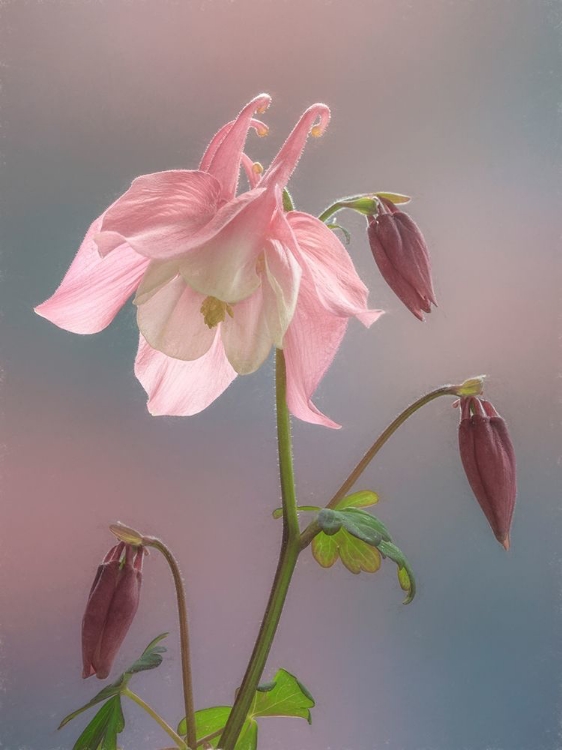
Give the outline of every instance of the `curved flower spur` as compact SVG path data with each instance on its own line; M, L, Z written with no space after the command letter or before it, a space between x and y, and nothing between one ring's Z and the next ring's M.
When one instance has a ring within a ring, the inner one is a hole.
M78 333L95 333L107 326L134 291L141 340L134 370L149 396L148 407L153 415L192 415L204 409L223 392L238 374L249 374L261 366L273 346L284 349L287 365L288 404L293 414L304 421L338 427L312 404L311 397L334 357L352 315L368 326L381 315L381 311L367 309L368 290L360 279L345 248L325 224L307 213L283 210L282 193L299 160L308 136L322 136L331 117L328 106L318 103L307 109L264 175L242 151L250 128L265 136L268 128L253 116L269 107L270 97L264 94L254 99L212 138L197 171L177 170L142 176L91 225L74 261L55 294L35 310L62 328ZM241 163L248 173L251 189L236 196Z

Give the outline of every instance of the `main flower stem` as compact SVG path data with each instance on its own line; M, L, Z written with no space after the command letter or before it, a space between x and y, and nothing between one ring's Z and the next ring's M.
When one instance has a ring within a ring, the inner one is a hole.
M443 395L456 395L457 386L446 385L438 388L424 395L404 409L387 427L379 436L355 467L328 503L326 507L333 509L355 484L358 479L373 459L388 440L406 420L421 408L435 399ZM317 521L312 521L302 533L300 539L300 546L303 550L321 530Z
M300 540L293 465L290 418L286 401L286 370L284 356L281 350L276 351L276 404L278 449L283 511L283 532L279 559L270 595L257 639L245 674L236 699L220 741L219 746L224 750L234 750L238 738L249 711L275 635L300 550Z
M187 750L187 746L183 739L168 725L162 717L139 696L128 688L125 688L121 693L133 701L149 714L172 739L180 750Z
M185 712L187 727L187 745L191 750L195 750L197 744L191 666L187 609L185 592L179 567L172 553L161 540L151 537L143 537L143 545L154 547L163 555L169 565L173 578L176 591L180 631L180 643Z

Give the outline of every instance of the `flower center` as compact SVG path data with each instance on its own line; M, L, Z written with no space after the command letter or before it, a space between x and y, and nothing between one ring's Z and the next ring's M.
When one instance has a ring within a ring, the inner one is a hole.
M232 307L229 304L211 296L206 297L201 306L200 311L203 316L205 324L211 329L217 326L219 322L224 322L227 312L231 319L234 315Z

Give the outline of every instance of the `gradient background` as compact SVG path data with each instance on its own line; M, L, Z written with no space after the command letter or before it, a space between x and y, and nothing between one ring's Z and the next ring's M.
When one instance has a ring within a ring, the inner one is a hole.
M304 108L317 100L329 103L334 119L324 138L310 143L290 187L299 207L314 213L346 193L388 188L415 196L410 209L429 241L440 308L421 326L386 288L371 259L360 217L342 217L355 236L349 251L372 292L372 303L389 312L370 332L354 323L317 396L317 404L345 426L338 432L300 423L294 429L300 503L324 502L378 432L404 405L435 385L489 372L487 393L509 421L519 461L519 498L509 554L496 543L463 475L456 447L457 414L444 399L426 408L393 439L359 484L381 493L378 510L417 572L419 594L411 607L403 607L392 563L375 576L353 576L339 565L327 572L303 554L264 678L281 666L297 674L317 698L312 727L299 720L262 720L262 750L549 750L561 747L562 665L560 462L561 458L560 135L562 5L536 0L247 0L46 2L16 1L2 3L2 231L3 504L0 557L1 750L70 749L86 717L57 734L60 717L92 696L100 683L80 679L79 629L85 598L98 561L111 543L106 524L118 519L164 538L178 555L189 585L198 707L230 703L251 648L274 569L281 526L269 516L279 503L272 400L272 360L253 376L239 379L210 409L193 419L151 418L133 371L136 338L133 306L128 305L109 329L93 337L72 336L34 315L31 309L55 290L90 222L141 173L196 166L209 137L259 91L272 93L269 139L249 138L248 153L267 164ZM147 560L142 605L114 670L126 667L158 632L171 630L164 666L135 680L137 690L173 723L182 715L173 589L161 558ZM126 705L125 748L155 750L170 742L134 705Z

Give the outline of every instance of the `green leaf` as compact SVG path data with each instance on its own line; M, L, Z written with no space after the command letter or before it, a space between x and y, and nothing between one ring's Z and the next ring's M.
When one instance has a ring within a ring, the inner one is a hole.
M381 557L378 549L355 537L349 534L345 529L341 529L336 536L338 544L341 561L349 571L357 575L362 571L370 573L374 573L380 568L381 562Z
M169 634L163 633L155 638L146 648L140 657L122 674L112 683L106 686L99 692L86 704L71 713L63 719L58 728L59 730L77 716L97 704L119 694L127 685L131 676L136 673L158 667L162 663L162 658L161 654L166 652L165 647L156 645Z
M225 726L231 711L231 706L219 706L199 710L195 713L196 729L196 736L199 739L215 732L221 729ZM177 731L182 736L187 735L187 723L185 717L179 723Z
M378 546L382 539L390 540L390 535L383 523L367 512L355 507L349 507L344 510L334 510L327 508L322 509L318 516L318 522L324 533L330 535L336 534L341 527L345 528L350 534L373 546Z
M344 511L340 511L343 517L342 524L350 533L361 538L366 542L372 544L368 537L372 536L375 540L379 536L382 540L390 541L391 537L389 532L385 525L376 517L358 508L349 508ZM362 531L366 536L360 536ZM352 527L356 529L355 533L352 529ZM374 544L377 546L378 542Z
M327 568L332 566L339 557L347 569L356 574L362 571L375 572L379 569L382 557L391 559L398 566L398 578L400 586L408 594L403 604L409 604L414 598L416 591L415 579L411 567L402 551L393 543L386 527L380 520L357 507L348 507L343 510L322 509L318 516L318 522L323 530L314 537L312 544L312 552L314 557L321 566Z
M379 546L379 550L383 556L387 557L397 564L398 570L398 577L399 583L402 589L407 592L407 596L402 603L409 604L414 599L416 592L416 587L414 575L410 565L402 552L397 546L390 542L383 541Z
M315 512L321 510L320 506L297 506L297 512ZM273 511L272 515L274 519L278 519L282 517L283 513L283 508L277 508Z
M250 710L234 750L257 750L258 728L257 717L297 717L304 718L311 724L310 708L314 707L315 703L308 690L292 674L280 668L272 681L264 684L257 690ZM220 732L225 726L231 711L230 706L218 706L197 711L195 715L197 741L217 732L217 736L209 740L211 747L216 748L220 740ZM185 736L187 732L187 725L185 717L178 726L178 734Z
M379 499L377 493L367 490L354 493L343 498L338 502L335 509L340 510L353 507L358 508L368 507L377 503Z
M207 742L213 748L217 748L220 740L220 734L226 725L229 716L232 709L230 706L220 706L200 710L195 713L196 729L197 740L199 741L205 737L216 733L218 734ZM257 746L257 734L258 728L256 723L252 718L247 718L243 726L234 750L256 750ZM187 724L185 718L180 723L177 730L180 735L185 737L187 733Z
M342 521L341 514L338 512L328 508L323 508L319 513L317 519L322 531L329 536L338 532L342 525Z
M277 684L275 680L269 682L258 685L256 689L259 692L269 692L275 688L276 684Z
M59 730L77 716L97 704L120 694L122 688L126 683L126 681L123 674L115 682L105 687L99 692L86 704L66 716L61 722L58 728Z
M378 197L385 198L395 204L405 204L410 202L411 198L405 195L389 192L377 192L376 194Z
M351 235L349 231L343 226L336 222L332 222L325 225L333 231L340 230L344 236L346 246L349 245L351 240Z
M146 648L140 657L128 668L124 674L129 676L136 673L157 668L163 661L161 654L166 653L166 648L157 644L166 637L169 633L162 633L153 640Z
M125 724L121 706L120 696L116 695L108 700L99 710L84 730L74 745L72 750L117 750L117 735L123 731Z
M258 725L255 720L248 718L244 724L235 746L235 750L257 750Z
M312 543L312 553L317 562L324 568L331 568L338 558L339 552L336 537L332 536L328 536L322 532L321 532L315 536Z
M265 693L256 693L252 707L249 714L250 718L255 718L267 716L280 716L305 718L311 724L310 708L314 707L315 703L307 689L299 682L295 676L283 669L279 669L274 678L276 684L274 689Z

